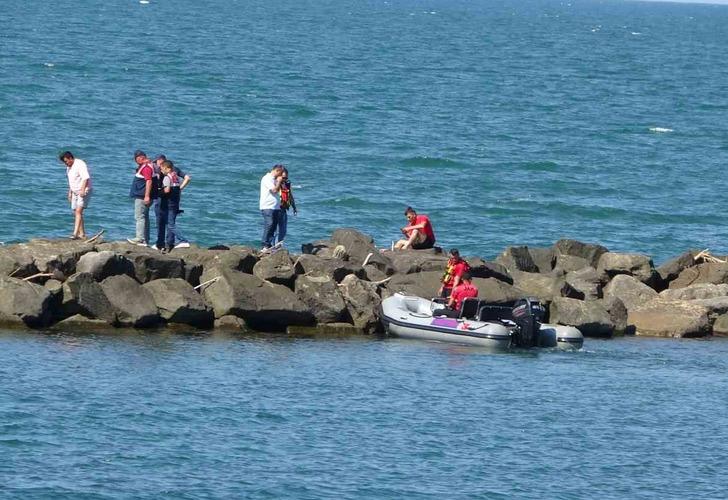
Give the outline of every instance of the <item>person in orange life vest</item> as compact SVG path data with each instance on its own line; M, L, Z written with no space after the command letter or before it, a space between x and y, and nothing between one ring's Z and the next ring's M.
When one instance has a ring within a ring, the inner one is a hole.
M297 216L297 210L294 197L293 197L291 184L288 175L288 170L284 167L282 170L282 180L280 188L280 209L278 223L278 227L276 239L276 243L280 243L284 240L287 233L287 227L288 211L292 207L294 216Z
M474 298L478 296L478 289L472 283L472 278L469 272L467 271L463 273L459 284L453 289L448 302L445 308L433 310L433 316L445 316L453 318L457 318L459 315L462 302L465 298Z
M435 243L435 235L428 215L417 215L416 211L411 207L407 207L404 214L407 219L409 224L401 229L406 238L400 240L394 245L394 249L428 249L433 247Z
M453 289L458 285L463 274L470 269L469 264L463 259L461 257L458 249L454 248L450 250L450 257L447 263L446 269L442 279L442 285L437 293L442 297L448 297Z

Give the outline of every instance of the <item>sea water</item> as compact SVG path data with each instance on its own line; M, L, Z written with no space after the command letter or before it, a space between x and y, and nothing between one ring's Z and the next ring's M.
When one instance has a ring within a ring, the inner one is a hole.
M327 236L336 227L352 226L372 235L381 247L398 237L407 204L431 216L440 244L491 259L508 244L547 245L565 237L600 243L615 251L647 253L658 263L691 247L727 253L723 187L728 156L728 8L724 6L605 1L406 0L368 1L116 0L108 3L61 0L54 2L2 2L0 41L0 198L3 210L2 243L68 235L72 224L59 152L68 148L91 166L94 194L86 216L89 233L105 229L110 240L133 236L133 208L128 196L135 149L166 154L192 177L178 222L192 242L259 244L261 219L257 204L260 177L276 162L289 166L300 214L289 219L288 249ZM726 454L726 342L627 338L608 341L588 339L580 352L547 351L497 354L442 345L391 340L315 340L202 333L89 334L1 332L0 337L0 498L724 498L728 486L721 468Z

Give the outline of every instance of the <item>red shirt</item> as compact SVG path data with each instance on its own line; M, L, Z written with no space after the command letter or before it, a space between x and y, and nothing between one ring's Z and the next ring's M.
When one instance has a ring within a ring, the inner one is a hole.
M412 226L420 225L424 223L424 226L422 230L427 238L432 240L434 243L435 239L435 236L430 220L427 215L416 215L414 220L411 225Z
M459 260L458 262L452 265L452 270L449 275L447 280L443 284L444 288L448 288L452 287L455 277L461 278L463 273L467 270L468 266L464 260ZM448 266L451 266L450 262L448 262Z
M463 299L478 296L478 289L471 283L466 283L462 282L452 290L451 297L453 300L453 310L459 310Z
M144 178L146 180L151 180L154 173L153 168L151 164L147 162L139 166L135 175L140 178Z

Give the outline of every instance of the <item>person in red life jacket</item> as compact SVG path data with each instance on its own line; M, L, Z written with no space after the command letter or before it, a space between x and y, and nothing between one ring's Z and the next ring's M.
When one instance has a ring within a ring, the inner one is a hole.
M450 257L447 263L446 269L442 279L442 285L437 293L442 297L448 297L453 289L457 287L464 273L469 272L470 268L469 264L463 259L461 257L458 249L454 248L450 250Z
M154 170L151 162L143 151L138 150L134 152L134 157L137 167L130 191L130 197L134 199L136 230L135 238L130 238L126 240L131 243L142 246L148 246L150 236L149 217L149 210L153 197L159 193L153 192L154 178Z
M291 183L288 176L288 170L284 167L282 170L282 180L280 188L280 210L278 222L278 227L276 239L276 243L283 242L287 233L287 226L288 212L289 208L292 208L295 217L297 214L297 210L294 197L293 198Z
M472 278L469 272L467 271L463 273L459 284L453 289L447 304L445 308L437 309L433 311L433 316L445 316L453 318L459 317L462 301L466 298L474 298L478 296L478 288L472 284Z
M394 245L394 249L428 249L433 247L435 243L435 236L431 222L427 215L418 215L412 207L407 207L404 214L407 219L409 224L401 229L406 238L400 240Z

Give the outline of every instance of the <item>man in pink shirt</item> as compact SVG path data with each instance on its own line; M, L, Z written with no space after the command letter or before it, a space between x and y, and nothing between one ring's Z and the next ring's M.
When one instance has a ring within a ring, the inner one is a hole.
M86 238L83 213L89 202L91 191L91 182L90 177L86 163L82 160L76 159L70 151L65 151L58 158L66 165L69 186L68 195L68 199L75 216L74 230L70 238L75 240Z

